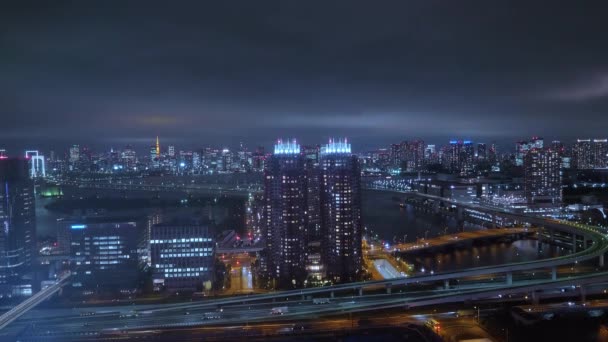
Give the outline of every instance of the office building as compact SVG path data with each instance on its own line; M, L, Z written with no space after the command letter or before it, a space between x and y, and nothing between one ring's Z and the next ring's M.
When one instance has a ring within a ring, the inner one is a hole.
M562 162L558 152L550 149L533 148L527 152L524 158L524 190L527 203L532 206L556 206L562 204L562 175L561 166Z
M174 220L154 225L151 230L151 263L154 270L153 278L155 288L163 287L168 290L193 291L200 291L213 281L213 274L215 258L215 245L213 229L210 224L196 221L180 220Z
M4 223L0 236L0 294L4 295L8 294L25 295L31 294L31 287L22 287L22 277L31 270L36 254L36 231L34 185L29 176L28 160L23 159L1 157L0 162L0 181L2 185L0 189L0 220Z
M93 218L66 220L61 222L64 231L69 230L70 247L69 247L73 265L73 277L72 286L87 291L103 292L134 291L137 287L137 283L139 276L140 258L138 254L139 241L144 229L138 225L136 221L125 218L97 217Z
M307 182L306 159L301 153L300 145L294 140L284 142L279 140L275 146L273 155L267 160L264 178L264 196L265 206L263 215L264 229L263 235L267 245L261 263L262 272L269 278L275 280L278 287L289 287L300 286L305 278L307 206Z
M362 233L361 210L360 170L357 157L351 154L351 145L345 140L343 141L331 141L321 149L320 167L321 171L321 186L322 234L321 242L322 250L321 254L326 270L327 276L338 282L355 281L362 268Z

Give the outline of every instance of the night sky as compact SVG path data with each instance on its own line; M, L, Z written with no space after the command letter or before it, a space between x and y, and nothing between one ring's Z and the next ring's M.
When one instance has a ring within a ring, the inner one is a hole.
M210 144L235 146L239 143L268 145L277 137L297 137L303 142L320 143L330 136L348 136L356 147L369 147L420 137L431 143L443 143L451 137L506 144L533 135L570 140L577 137L608 137L608 12L600 1L569 1L511 1L207 1L190 1L111 1L1 1L0 12L0 146L39 148L77 143L104 146L149 145L157 134L162 142L194 147Z

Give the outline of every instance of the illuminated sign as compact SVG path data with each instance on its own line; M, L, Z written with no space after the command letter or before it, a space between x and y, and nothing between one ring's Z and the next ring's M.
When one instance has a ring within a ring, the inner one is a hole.
M84 229L88 226L84 225L71 225L71 229Z

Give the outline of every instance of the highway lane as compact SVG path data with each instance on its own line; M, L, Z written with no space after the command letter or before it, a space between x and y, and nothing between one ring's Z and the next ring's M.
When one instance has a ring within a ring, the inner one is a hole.
M191 307L188 311L164 312L142 312L136 317L128 317L121 320L117 325L117 314L111 314L85 317L81 320L51 319L37 323L36 329L41 332L48 331L62 331L66 333L83 333L102 330L167 328L173 326L177 326L242 323L262 321L274 321L281 319L315 318L327 315L402 307L464 300L457 297L469 298L477 296L481 298L522 291L525 293L535 286L550 283L546 281L523 281L514 286L497 286L493 284L487 285L482 289L477 285L448 290L438 290L410 292L388 295L353 296L333 300L332 305L316 305L309 301L295 301L275 303L262 303L255 305L235 305L222 307L221 320L203 320L203 315L210 310L214 310L214 305L205 307L197 306ZM270 309L276 306L289 306L289 312L279 317L270 315ZM557 288L565 282L569 284L578 280L551 283ZM20 324L29 324L26 320Z
M240 303L247 303L298 296L305 296L317 294L327 295L330 291L351 291L358 288L375 286L400 285L422 282L433 282L445 279L461 278L468 276L492 273L500 273L508 271L523 270L570 264L591 258L604 253L608 247L604 235L596 229L584 226L573 226L568 224L571 228L584 230L585 233L593 235L596 241L591 247L578 253L552 259L538 261L477 268L459 271L407 278L393 279L386 281L377 281L338 285L330 287L295 290L276 293L218 300L211 305L222 306ZM385 308L389 305L404 305L407 301L398 301L392 300L392 303L386 303L379 300L373 300L371 304L362 304L355 302L347 308L339 308L325 309L315 308L308 311L305 307L303 312L291 312L284 316L291 316L314 315L347 311L352 312L367 310L375 310L379 308ZM210 304L185 303L181 304L166 305L162 308L154 309L166 313L162 315L164 323L167 317L172 315L168 312L184 309L193 310L206 308ZM444 291L441 297L424 297L429 302L437 299L441 301L448 301L447 296L455 298L469 294L463 290ZM248 317L245 319L269 319L256 310L253 317ZM517 291L517 285L503 286L506 291ZM539 284L530 281L527 285L531 286ZM424 303L421 297L416 299ZM408 298L409 302L413 302L413 298ZM603 273L596 276L607 276ZM184 322L182 317L178 322ZM565 224L561 222L552 224ZM152 324L160 324L156 321Z

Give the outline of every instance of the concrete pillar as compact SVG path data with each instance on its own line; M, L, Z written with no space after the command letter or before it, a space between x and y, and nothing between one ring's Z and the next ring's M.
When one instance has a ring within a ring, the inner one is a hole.
M391 284L387 284L386 287L386 293L390 295L392 291L392 286Z
M581 301L584 302L586 301L586 289L584 285L581 285L580 288Z
M331 291L330 294L330 298L334 298L334 291Z
M599 267L604 267L604 254L601 254L599 257Z
M553 281L557 280L557 269L555 266L551 268L551 278Z
M554 242L554 229L550 229L548 230L549 240L550 242Z
M576 234L572 234L572 244L573 252L576 252L577 250L577 238Z
M450 287L450 283L448 279L444 280L444 287L445 289L449 289Z
M363 295L363 288L361 287L359 288L358 289L358 295L361 296Z
M508 285L512 285L513 281L512 272L507 272L506 275L506 284Z

